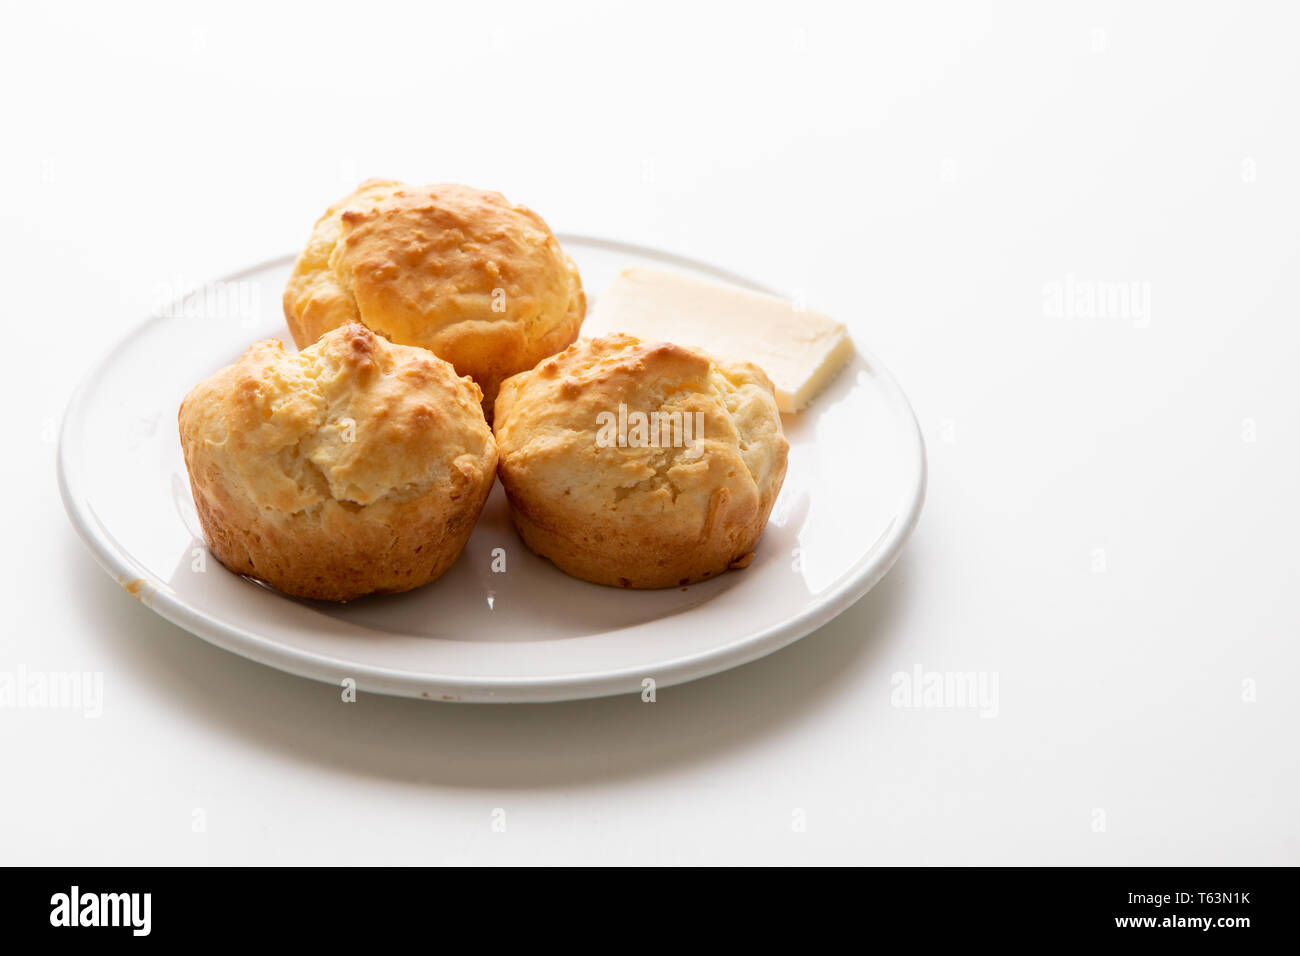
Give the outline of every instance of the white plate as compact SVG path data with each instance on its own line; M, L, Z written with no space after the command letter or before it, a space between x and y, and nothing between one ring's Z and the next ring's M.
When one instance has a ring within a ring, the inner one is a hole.
M784 419L791 446L788 476L752 565L705 583L660 591L614 590L571 578L525 549L511 527L498 484L464 553L443 578L411 593L362 599L342 606L290 599L226 570L204 549L179 446L175 413L185 392L261 338L287 336L279 303L291 258L260 265L207 287L134 330L87 376L70 403L60 436L59 473L64 502L74 526L100 562L125 588L165 618L220 647L295 674L336 683L352 677L361 690L444 700L498 702L565 700L640 691L646 678L667 687L757 659L810 633L864 595L890 568L919 516L925 485L924 448L913 414L891 375L864 349L807 411ZM593 300L625 266L650 265L761 290L763 286L686 259L612 241L562 235ZM504 549L506 571L493 571L494 549Z

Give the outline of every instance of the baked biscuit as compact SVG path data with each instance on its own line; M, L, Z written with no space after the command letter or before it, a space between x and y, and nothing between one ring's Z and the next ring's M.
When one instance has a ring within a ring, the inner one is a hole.
M527 208L509 203L501 194L458 185L409 186L391 180L369 180L325 212L296 263L284 294L284 314L299 348L348 321L359 321L394 342L425 347L474 379L485 395L484 408L489 415L499 384L506 377L529 368L574 341L587 309L578 270L541 217Z
M497 399L494 428L500 455L499 471L517 530L530 548L573 576L616 587L653 588L686 585L749 564L786 474L788 449L770 380L756 365L720 361L697 349L663 343L647 343L623 334L581 341L504 382Z
M230 570L263 580L284 593L311 598L346 600L370 593L405 591L437 578L453 563L468 539L494 480L498 452L480 406L481 392L473 382L424 349L391 344L356 322L334 329L302 352L292 353L274 338L252 345L239 360L194 387L179 409L180 438L198 514L212 553Z

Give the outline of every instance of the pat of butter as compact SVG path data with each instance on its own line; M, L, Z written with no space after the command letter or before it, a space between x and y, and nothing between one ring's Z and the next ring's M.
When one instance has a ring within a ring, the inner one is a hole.
M664 341L701 348L719 358L745 360L761 367L773 381L778 408L783 412L800 411L832 379L853 354L853 346L844 326L822 315L798 309L779 298L650 269L632 268L625 270L599 299L589 329L599 332L625 332L646 341Z

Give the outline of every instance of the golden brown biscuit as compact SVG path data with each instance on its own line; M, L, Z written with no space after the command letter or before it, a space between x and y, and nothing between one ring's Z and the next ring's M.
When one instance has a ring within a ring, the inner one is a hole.
M316 225L307 246L298 259L284 293L284 314L299 348L347 321L359 321L394 342L426 347L475 380L484 393L488 415L501 381L574 342L586 313L586 301L577 269L544 221L530 209L509 203L501 194L458 185L409 186L390 180L369 180L328 209Z
M612 586L656 588L688 584L749 563L785 477L788 449L769 378L754 364L719 362L700 350L665 343L649 344L627 335L613 335L580 342L503 383L498 396L494 425L500 456L499 470L516 526L527 546L573 576Z
M291 353L276 339L251 346L239 360L193 388L179 409L180 437L198 514L213 554L232 571L256 577L291 595L342 601L370 593L405 591L439 577L455 560L469 537L494 480L497 452L481 408L480 388L427 350L390 344L357 322L333 330L303 352Z

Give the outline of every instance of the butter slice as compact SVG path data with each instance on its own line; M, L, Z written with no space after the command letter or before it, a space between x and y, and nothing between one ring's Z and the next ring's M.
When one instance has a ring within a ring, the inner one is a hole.
M627 268L610 286L598 301L590 327L599 332L625 332L646 341L663 341L698 347L717 357L751 362L762 368L773 381L778 408L783 412L795 412L805 407L848 361L855 351L844 325L822 315L797 309L790 303L775 297L701 281L676 274L643 268Z

